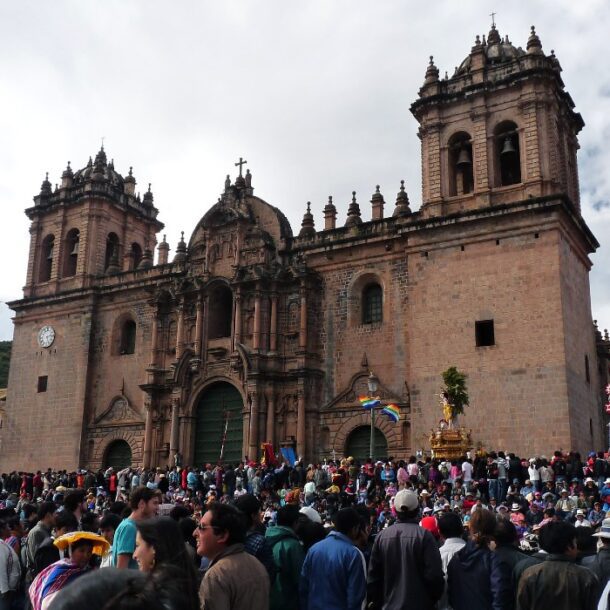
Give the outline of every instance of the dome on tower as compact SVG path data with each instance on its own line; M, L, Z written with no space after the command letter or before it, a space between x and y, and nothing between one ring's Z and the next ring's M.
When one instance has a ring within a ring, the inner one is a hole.
M124 177L115 170L113 160L109 164L103 146L96 156L94 162L90 157L86 166L74 173L73 181L74 185L91 180L95 174L96 179L100 181L107 182L112 185L122 189L124 182Z
M526 54L522 48L514 46L509 40L508 36L502 38L496 28L495 24L492 24L486 41L484 36L482 44L478 39L473 50L480 46L484 50L487 65L495 65L510 62ZM455 76L467 73L471 70L472 54L469 54L456 70Z

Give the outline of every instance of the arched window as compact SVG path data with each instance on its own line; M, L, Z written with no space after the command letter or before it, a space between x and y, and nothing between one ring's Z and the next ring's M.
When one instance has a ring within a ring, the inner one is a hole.
M66 236L64 253L63 276L66 277L74 276L76 274L79 249L79 230L74 228L69 231Z
M504 121L498 125L494 131L495 158L496 160L496 184L499 186L505 186L513 184L517 184L521 182L521 166L520 149L518 129L516 124L510 121Z
M106 246L105 259L104 270L107 270L111 263L119 265L118 259L119 239L116 234L111 232L107 235Z
M233 299L231 290L226 285L218 285L211 291L209 302L210 308L209 319L209 339L215 339L231 336L231 331L233 311Z
M451 137L448 144L449 162L449 195L453 196L467 194L472 192L474 187L473 170L472 142L469 134L465 132L458 132Z
M119 353L122 355L134 354L135 350L136 336L136 324L133 320L129 319L123 323L121 330L121 335Z
M369 284L364 288L362 296L362 323L364 324L381 323L383 318L382 307L383 295L381 286L378 284Z
M49 235L43 239L41 250L41 256L39 268L39 281L44 282L49 281L51 277L54 253L54 235Z
M138 243L134 242L131 246L132 269L137 269L142 259L142 248Z

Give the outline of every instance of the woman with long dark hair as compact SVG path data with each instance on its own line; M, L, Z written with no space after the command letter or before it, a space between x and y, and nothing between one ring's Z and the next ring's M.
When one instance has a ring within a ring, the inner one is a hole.
M159 517L153 519L137 522L136 548L133 555L141 571L153 574L158 573L166 576L174 581L178 580L188 594L190 603L185 610L199 610L199 605L197 577L193 563L187 552L181 530L177 523L169 517Z

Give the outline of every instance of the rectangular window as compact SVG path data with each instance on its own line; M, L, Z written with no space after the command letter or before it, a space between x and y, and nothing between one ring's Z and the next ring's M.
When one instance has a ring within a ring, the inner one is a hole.
M492 320L475 321L475 332L476 346L479 347L495 345L494 321Z
M39 376L38 379L37 388L37 393L46 392L47 388L48 376Z

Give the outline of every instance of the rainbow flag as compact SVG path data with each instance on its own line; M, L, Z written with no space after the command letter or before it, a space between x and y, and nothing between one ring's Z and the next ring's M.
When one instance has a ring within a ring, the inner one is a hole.
M365 409L371 409L380 405L381 401L380 401L379 397L359 396L359 401Z
M394 423L398 422L400 418L400 410L398 406L394 404L387 404L381 411L388 416Z

